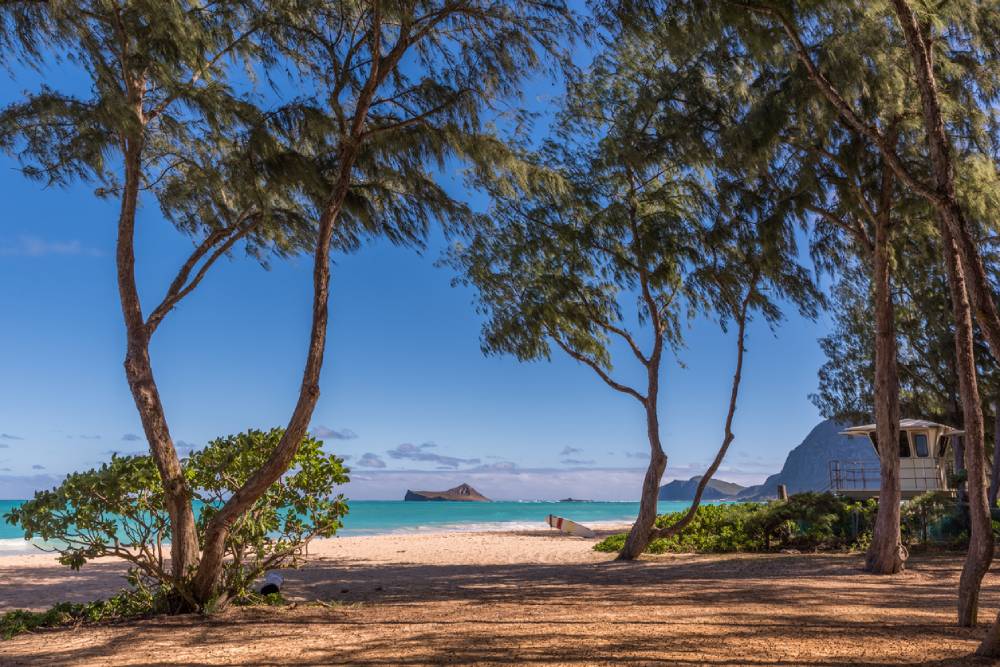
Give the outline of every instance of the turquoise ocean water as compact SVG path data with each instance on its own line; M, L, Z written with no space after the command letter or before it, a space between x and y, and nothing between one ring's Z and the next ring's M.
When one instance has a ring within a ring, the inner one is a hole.
M402 532L469 531L515 529L546 529L546 515L555 514L586 524L628 523L634 519L638 511L638 502L572 502L502 501L482 503L461 502L349 501L350 512L339 535L366 535ZM0 553L21 552L33 549L16 527L0 519ZM688 502L661 502L658 509L661 513L681 510L689 506ZM0 500L0 517L23 501L19 500Z

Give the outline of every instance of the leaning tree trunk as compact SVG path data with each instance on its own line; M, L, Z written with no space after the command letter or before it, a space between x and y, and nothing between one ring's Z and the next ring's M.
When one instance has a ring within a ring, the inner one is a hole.
M972 315L960 253L947 225L942 223L941 230L955 321L956 366L964 416L965 448L970 524L970 544L959 582L958 623L964 627L974 627L977 622L981 582L990 565L993 554L992 524L988 504L985 465L984 429L974 355Z
M648 546L657 514L657 504L660 484L667 462L667 458L662 448L660 440L656 401L656 391L649 394L646 400L647 431L650 448L650 459L643 483L639 513L618 556L618 560L636 560Z
M739 391L741 383L745 346L747 316L750 304L756 292L756 274L754 282L742 302L738 316L737 349L737 359L732 381L730 400L724 427L724 436L723 441L713 461L699 481L691 505L683 516L673 524L653 531L651 538L669 538L683 531L695 517L708 483L717 471L735 437L732 428L738 401Z
M231 526L290 466L305 435L320 394L319 381L323 362L328 322L328 310L331 244L334 228L351 186L351 174L358 152L358 145L354 143L343 153L337 184L319 220L319 229L314 258L312 320L309 346L297 403L280 441L267 460L230 498L212 518L206 527L201 559L193 583L193 596L200 605L217 598L224 603L225 597L219 597L218 585L221 579L224 564L225 544Z
M901 556L900 513L901 492L900 488L899 429L900 412L897 367L897 344L891 286L890 255L888 209L879 212L887 218L878 221L875 231L874 266L873 274L875 309L875 405L876 435L880 464L880 486L878 506L872 541L866 556L866 570L877 574L892 574L900 572L905 565Z
M160 475L164 490L164 503L170 520L171 538L171 571L175 586L182 592L186 589L185 581L197 567L199 556L199 545L191 497L168 427L163 407L154 378L149 355L149 330L144 321L134 273L134 232L140 177L141 153L138 140L130 141L125 152L125 179L120 210L116 253L117 277L121 304L126 327L127 347L124 369L152 456Z

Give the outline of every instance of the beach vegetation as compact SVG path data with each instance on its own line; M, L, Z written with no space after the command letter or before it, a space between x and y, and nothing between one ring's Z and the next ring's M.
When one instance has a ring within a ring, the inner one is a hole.
M168 561L170 524L161 480L150 455L116 457L98 468L69 475L58 487L41 492L6 515L6 520L24 530L25 539L41 539L45 549L56 552L60 563L77 570L93 559L110 556L129 563L128 589L158 602L161 611L180 611L191 606L184 589L175 589ZM229 601L254 599L253 584L268 570L297 566L313 538L334 536L349 508L335 488L349 480L341 459L324 451L322 442L306 436L298 448L289 471L272 484L230 528L225 545L225 557L218 595L209 602L212 609L224 607ZM284 432L279 427L268 431L252 430L214 440L182 461L182 470L197 507L196 527L200 538L227 498L239 490L279 443Z
M876 504L872 501L854 501L827 493L803 493L790 496L788 500L763 503L723 503L700 506L684 530L669 536L652 540L645 552L655 554L678 552L726 553L735 552L762 552L791 549L808 550L852 549L868 543ZM626 536L622 533L606 538L593 547L599 552L617 552L624 544ZM657 516L657 526L671 526L685 515L683 511Z
M645 553L658 554L673 552L725 553L736 552L765 552L793 549L803 551L828 550L868 550L880 505L875 499L859 501L828 493L807 492L792 495L786 501L778 500L761 503L723 503L700 506L685 530L669 537L652 540ZM903 502L901 509L901 541L908 549L928 547L967 548L969 541L969 520L967 511L947 492L932 491ZM624 547L626 533L608 536L594 547L598 551L614 553ZM685 512L676 512L657 517L657 526L673 525ZM1000 535L1000 521L993 521L994 533Z

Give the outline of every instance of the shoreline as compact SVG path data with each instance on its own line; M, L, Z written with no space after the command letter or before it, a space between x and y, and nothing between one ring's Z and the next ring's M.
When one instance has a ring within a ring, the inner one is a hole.
M455 523L434 524L391 528L354 529L341 532L330 538L316 538L311 544L344 539L389 536L464 534L527 533L538 531L558 533L543 521L511 521ZM56 557L52 552L43 551L35 546L36 542L17 538L0 538L0 565L4 559L35 555ZM598 532L618 532L627 531L632 525L632 521L616 520L606 521L582 521L578 522Z
M597 533L597 538L580 538L566 535L542 522L528 524L523 522L497 522L493 524L467 524L469 528L463 528L461 524L442 526L403 528L374 533L337 535L329 538L315 538L306 551L307 557L326 555L337 543L398 538L428 538L437 539L455 536L483 537L496 536L553 537L596 543L608 535L629 530L632 522L607 521L603 522L591 522L586 525ZM57 553L36 548L32 543L14 538L0 539L0 575L5 568L38 567L51 567L64 568L71 573L69 568L57 563ZM91 565L113 565L117 563L126 564L123 560L109 556L90 561L83 569ZM3 542L16 540L24 545L20 550L3 551ZM0 599L0 611L4 610Z

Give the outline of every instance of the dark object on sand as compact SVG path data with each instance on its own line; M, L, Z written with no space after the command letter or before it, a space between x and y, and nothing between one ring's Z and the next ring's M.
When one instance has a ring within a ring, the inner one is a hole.
M265 577L264 582L260 590L260 595L268 595L280 593L280 588L283 583L283 578L277 572L269 572Z

